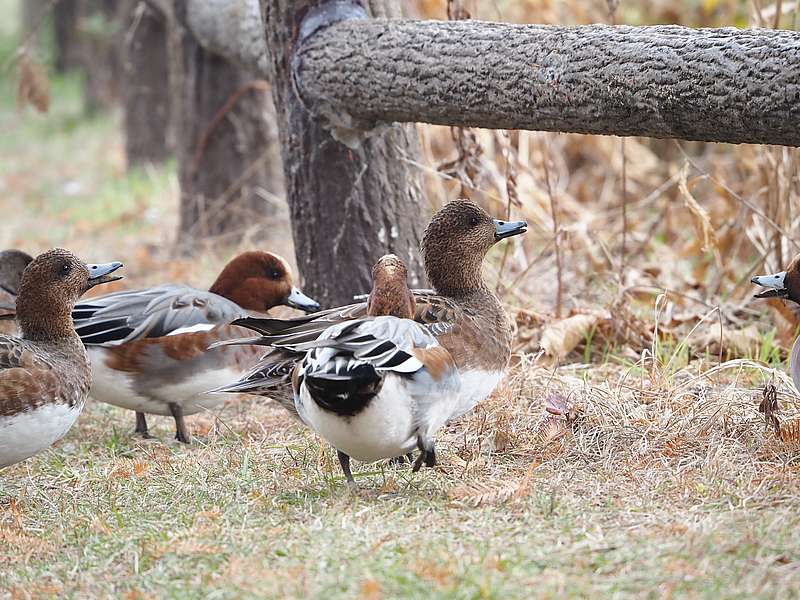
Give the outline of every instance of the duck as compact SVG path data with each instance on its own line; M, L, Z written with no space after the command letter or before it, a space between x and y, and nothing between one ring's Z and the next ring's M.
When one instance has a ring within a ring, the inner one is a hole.
M251 347L207 349L212 343L247 335L247 330L229 324L236 319L256 313L264 313L272 307L284 305L311 312L319 310L320 305L294 285L291 270L287 262L276 254L258 250L241 253L227 263L208 291L172 283L150 288L118 292L91 298L76 305L73 314L76 330L88 350L94 376L91 396L101 402L136 411L135 433L150 438L146 414L172 417L175 424L175 439L189 445L193 439L184 417L222 405L221 397L204 393L209 389L246 373L257 360L261 352Z
M31 262L32 258L29 254L17 249L10 249L0 252L0 320L0 334L6 334L13 335L17 333L17 327L13 320L15 313L15 302L24 269Z
M511 354L512 324L501 303L482 278L482 263L487 252L496 242L527 232L527 222L493 219L483 208L469 200L452 200L436 212L425 231L421 245L424 267L433 292L412 290L413 306L400 283L399 269L389 278L397 285L393 287L381 281L381 273L387 274L379 261L373 289L366 301L291 319L247 317L233 322L260 334L225 343L267 346L268 351L252 370L241 379L213 391L220 392L245 392L272 397L333 443L349 485L353 483L348 456L367 461L403 456L414 447L421 449L414 467L435 464L434 434L441 425L464 414L490 395L503 376ZM398 301L396 313L388 309L387 298Z
M755 295L756 298L776 298L788 300L800 306L800 254L793 259L785 270L770 274L753 276L750 282L767 289ZM790 354L789 365L790 375L796 388L800 391L800 336L794 342Z
M46 449L66 434L82 410L91 384L91 373L87 352L73 326L71 311L78 298L94 286L121 279L114 273L123 263L85 264L69 250L56 248L39 255L29 263L23 272L16 299L16 314L21 336L0 335L0 468L20 462Z
M430 467L435 465L434 435L456 410L460 381L453 357L425 327L414 320L416 301L407 286L407 268L396 255L385 255L372 267L373 287L368 299L366 317L330 326L313 342L285 345L289 350L306 353L291 375L296 410L301 419L334 446L348 485L356 486L350 467L351 457L363 462L402 457L417 448L421 451L411 470L418 471L423 463Z

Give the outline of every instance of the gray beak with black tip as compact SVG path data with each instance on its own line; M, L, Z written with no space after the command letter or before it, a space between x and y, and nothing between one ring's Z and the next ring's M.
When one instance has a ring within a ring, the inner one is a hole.
M788 290L785 286L786 271L782 271L774 274L768 275L754 276L751 280L752 283L769 289L753 296L756 298L771 298L773 297L784 298L788 297Z
M506 238L525 233L527 230L527 221L502 221L497 219L493 219L495 227L495 240L496 242Z
M86 264L89 274L88 287L90 288L100 284L106 283L122 279L122 276L116 275L110 275L115 271L123 266L122 262L114 261L114 262L99 264Z
M302 310L306 312L316 312L320 310L320 304L316 301L302 293L298 288L293 286L291 292L287 298L286 303L288 306Z

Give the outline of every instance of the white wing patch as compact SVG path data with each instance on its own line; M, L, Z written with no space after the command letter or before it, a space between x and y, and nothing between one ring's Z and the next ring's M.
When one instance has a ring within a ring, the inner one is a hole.
M194 325L186 327L179 328L172 331L167 334L167 338L169 336L206 331L214 329L216 325L209 323L199 323Z

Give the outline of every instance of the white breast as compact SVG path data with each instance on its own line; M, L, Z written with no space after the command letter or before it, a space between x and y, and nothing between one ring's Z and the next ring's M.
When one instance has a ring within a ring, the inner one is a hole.
M11 416L0 417L0 468L14 464L34 455L47 448L67 433L79 414L83 406L82 402L72 407L64 404L47 404L30 411Z
M452 418L465 414L490 395L502 378L504 371L495 371L470 370L460 372L460 388L457 408L453 412Z
M387 375L381 390L362 411L351 417L344 417L319 407L310 396L305 386L301 387L300 397L296 404L298 412L303 420L336 448L357 460L369 462L403 455L416 448L415 426L413 412L413 400L400 376Z

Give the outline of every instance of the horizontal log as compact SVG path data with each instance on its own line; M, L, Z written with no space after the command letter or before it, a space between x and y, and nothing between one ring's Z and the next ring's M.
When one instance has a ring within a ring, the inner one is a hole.
M295 86L305 105L340 129L364 128L387 122L422 122L447 125L683 139L718 142L776 144L800 147L800 33L790 31L686 28L675 26L630 27L597 25L569 27L505 24L470 21L422 21L349 18L329 25L312 27L297 46L293 62Z

